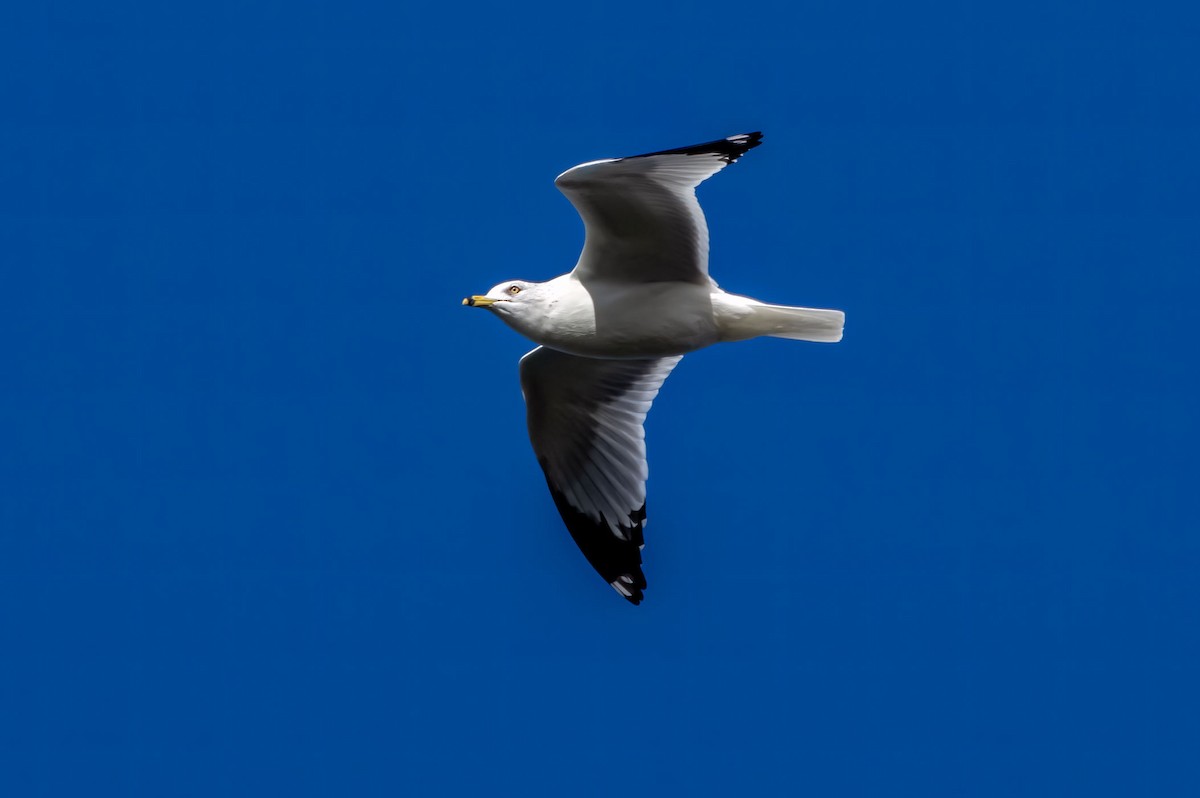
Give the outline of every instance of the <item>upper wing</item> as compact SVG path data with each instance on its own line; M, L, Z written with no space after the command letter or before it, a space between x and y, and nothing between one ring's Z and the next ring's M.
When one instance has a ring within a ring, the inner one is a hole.
M636 605L641 601L646 582L640 567L645 517L645 484L647 473L643 421L659 389L681 357L643 360L607 360L578 357L540 346L523 357L520 363L521 387L526 402L529 435L556 505L571 535L594 568L624 597Z
M627 282L681 281L708 285L708 231L704 215L695 196L695 186L761 143L762 134L756 131L694 146L624 158L595 161L576 166L560 175L554 183L575 207L585 223L585 244L574 273L579 277Z

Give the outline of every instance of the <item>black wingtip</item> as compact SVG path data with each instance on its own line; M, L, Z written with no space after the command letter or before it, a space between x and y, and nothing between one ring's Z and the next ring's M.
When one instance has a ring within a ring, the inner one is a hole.
M716 155L728 163L732 163L750 150L760 145L762 141L763 135L761 131L738 134L726 138L680 148L665 150L632 157L648 157L660 155L682 154L687 155Z
M644 576L639 566L631 573L622 574L609 583L621 596L634 605L640 604L644 597L643 591L648 586Z
M551 495L570 534L590 564L615 591L635 606L643 600L647 583L641 568L642 563L640 549L644 542L642 530L645 520L645 505L630 514L627 539L618 538L604 521L595 521L572 506L563 493L547 480Z
M642 590L634 591L630 596L623 596L628 602L635 606L639 606L644 597Z

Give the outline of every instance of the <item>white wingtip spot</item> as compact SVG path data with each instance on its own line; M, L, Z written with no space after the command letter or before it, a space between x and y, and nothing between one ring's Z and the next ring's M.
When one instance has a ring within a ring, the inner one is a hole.
M621 577L621 578L609 583L618 593L627 598L631 598L633 593L624 586L620 581L628 577Z

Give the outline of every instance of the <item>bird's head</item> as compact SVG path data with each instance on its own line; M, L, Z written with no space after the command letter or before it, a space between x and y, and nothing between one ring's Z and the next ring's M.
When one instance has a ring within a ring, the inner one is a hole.
M501 283L495 286L484 295L474 295L463 299L462 304L466 306L485 308L504 316L515 316L532 306L530 300L534 298L540 284L521 280L514 280Z

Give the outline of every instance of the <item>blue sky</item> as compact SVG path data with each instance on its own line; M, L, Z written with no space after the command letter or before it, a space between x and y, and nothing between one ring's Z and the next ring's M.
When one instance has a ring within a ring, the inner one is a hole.
M1191 794L1200 780L1197 458L1195 298L1200 287L1199 18L1167 4L959 3L702 3L478 6L343 3L19 4L0 14L0 484L0 782L6 795L785 794L838 795ZM647 422L651 464L645 604L632 608L596 577L562 528L526 439L515 362L530 345L458 299L509 278L546 279L573 266L583 229L551 179L579 161L675 147L760 128L765 144L700 188L712 232L712 272L727 289L779 302L845 309L847 337L835 347L765 339L690 354L667 382Z

